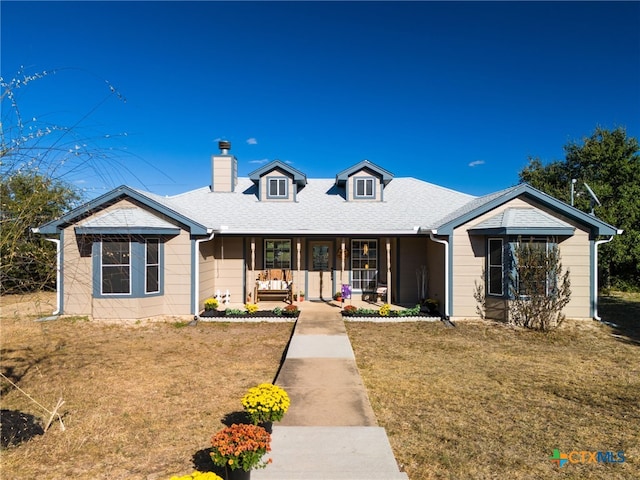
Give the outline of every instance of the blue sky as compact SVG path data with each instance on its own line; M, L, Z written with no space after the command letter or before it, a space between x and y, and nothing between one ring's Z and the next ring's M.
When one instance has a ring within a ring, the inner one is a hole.
M19 2L1 1L2 75L6 82L17 75L56 71L15 91L22 117L35 125L51 124L73 126L73 135L64 139L71 148L55 157L65 178L94 197L122 183L169 195L210 184L210 160L219 139L230 140L242 177L274 158L290 163L309 177L328 177L366 158L400 177L411 176L478 196L514 185L529 156L539 157L545 162L564 158L563 145L590 135L598 125L607 128L626 127L628 135L640 137L640 2L206 2ZM74 148L90 154L82 169L65 157ZM4 130L12 122L8 102L2 99Z

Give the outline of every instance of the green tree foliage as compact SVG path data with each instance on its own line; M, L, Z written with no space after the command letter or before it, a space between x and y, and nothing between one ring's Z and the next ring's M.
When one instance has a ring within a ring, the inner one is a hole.
M575 207L591 213L591 200L584 187L585 181L596 194L602 205L594 207L595 216L624 231L623 235L616 236L612 242L599 246L599 265L602 276L601 285L622 289L640 289L640 160L638 139L627 136L626 129L619 127L612 131L598 127L591 136L583 139L581 143L571 142L564 147L567 158L544 165L538 158L531 158L529 163L519 174L520 180L570 204L571 179L576 179Z
M3 178L0 182L0 257L2 261L0 268L0 282L2 294L21 293L43 289L55 289L55 246L40 236L32 233L31 228L41 225L59 216L79 200L79 195L70 187L61 182L33 173L17 173Z

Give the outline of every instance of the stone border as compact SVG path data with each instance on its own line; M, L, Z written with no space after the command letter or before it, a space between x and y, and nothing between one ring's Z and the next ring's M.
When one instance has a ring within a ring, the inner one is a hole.
M414 322L419 321L430 322L434 322L441 321L440 317L411 316L397 317L369 317L347 316L342 316L344 321L362 322L385 323L391 323Z
M199 322L210 323L257 323L261 322L280 323L294 323L298 317L289 317L285 316L277 317L235 317L231 316L227 317L202 317L198 316L197 319Z

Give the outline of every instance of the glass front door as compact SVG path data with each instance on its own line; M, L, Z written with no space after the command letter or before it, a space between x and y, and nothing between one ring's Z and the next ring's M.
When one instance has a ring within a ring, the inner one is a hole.
M309 291L307 292L309 299L318 299L327 301L332 299L333 277L333 246L332 242L326 241L315 241L309 243L309 264L308 287Z

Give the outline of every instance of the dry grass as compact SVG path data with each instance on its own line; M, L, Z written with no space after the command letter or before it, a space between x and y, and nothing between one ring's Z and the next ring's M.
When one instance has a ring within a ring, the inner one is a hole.
M347 328L379 423L386 428L395 453L412 480L437 479L640 479L640 351L637 310L640 298L611 298L601 306L604 319L618 324L617 328L590 323L569 323L559 332L540 334L482 322L459 323L454 330L437 323L376 324L348 323ZM2 298L2 351L1 370L50 409L63 397L65 433L56 422L45 435L0 453L1 478L160 479L192 470L192 456L209 445L209 437L222 426L222 417L241 408L239 399L249 386L274 378L293 324L200 324L195 328L176 322L111 325L88 322L80 318L34 323L34 315L47 316L56 300L50 295L36 298ZM548 461L554 447L566 452L573 450L624 450L627 461L621 465L570 465L559 470ZM47 417L38 407L3 381L2 407Z
M192 472L194 454L208 446L211 435L223 427L222 420L226 415L242 409L240 399L249 387L261 382L273 380L292 329L293 323L210 323L189 327L180 322L142 323L131 325L105 325L77 318L45 322L33 322L33 316L16 316L14 312L43 314L51 311L52 296L45 296L34 309L33 298L26 304L15 298L5 297L2 301L2 344L1 371L42 404L52 409L59 398L65 399L63 420L67 429L63 432L55 422L45 435L1 452L2 478L95 479L165 479L174 474ZM2 408L19 410L47 420L49 415L2 379Z
M347 326L358 364L379 422L387 431L396 456L412 480L441 479L605 479L640 479L640 344L608 327L591 322L568 322L562 330L546 334L515 329L485 322L459 322L456 328L447 329L440 323L378 324L351 323ZM555 447L565 454L571 451L625 451L626 462L618 464L571 464L560 470L548 460ZM636 327L640 318L634 317ZM632 338L635 330L628 330Z

